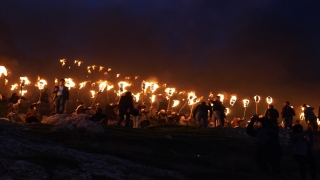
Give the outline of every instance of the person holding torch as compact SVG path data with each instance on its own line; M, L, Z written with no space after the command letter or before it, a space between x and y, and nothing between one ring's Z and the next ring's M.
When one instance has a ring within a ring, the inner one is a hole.
M66 103L69 99L69 89L66 85L65 87L65 80L60 78L59 85L54 87L52 94L55 94L55 99L54 97L55 105L55 113L59 114L63 114L63 113L65 109L65 105Z

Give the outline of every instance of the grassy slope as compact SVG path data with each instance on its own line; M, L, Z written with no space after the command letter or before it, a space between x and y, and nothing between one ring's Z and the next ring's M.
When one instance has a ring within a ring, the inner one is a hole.
M269 174L261 174L255 165L253 157L255 150L255 146L252 140L247 141L240 139L230 138L212 129L200 129L189 126L178 126L174 125L145 129L133 129L121 127L105 126L106 134L89 134L79 131L59 133L50 133L50 126L42 125L40 126L30 126L31 130L27 132L44 138L53 141L61 143L67 147L93 153L109 154L143 164L179 172L191 179L267 179L298 179L298 168L296 163L291 156L291 148L284 148L284 156L282 160L283 176L276 176ZM173 139L164 138L169 134ZM319 158L319 152L316 153Z

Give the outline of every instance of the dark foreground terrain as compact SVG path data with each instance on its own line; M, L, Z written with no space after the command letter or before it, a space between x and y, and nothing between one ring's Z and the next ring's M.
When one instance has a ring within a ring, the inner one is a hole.
M102 134L92 134L77 130L66 132L50 132L51 126L47 125L18 125L7 123L0 123L0 174L2 179L34 179L56 179L230 179L249 180L264 179L268 180L279 179L299 179L298 166L291 156L292 150L291 146L283 148L283 157L281 162L283 175L264 174L260 173L254 162L255 146L252 139L238 139L228 137L220 131L213 129L201 129L191 126L164 125L151 127L144 129L135 129L112 126L104 126L106 132ZM319 164L320 153L317 146L315 153ZM18 178L17 174L22 173Z

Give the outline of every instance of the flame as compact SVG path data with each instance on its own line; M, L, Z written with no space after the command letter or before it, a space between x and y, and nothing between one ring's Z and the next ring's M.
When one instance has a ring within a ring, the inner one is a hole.
M178 95L185 94L186 92L185 91L181 91L181 93L180 91Z
M151 97L151 102L154 103L155 99L155 97L157 96L153 95Z
M103 70L105 68L103 66L99 66L99 72Z
M78 85L80 85L79 89L81 89L86 85L87 81L83 81L85 82L82 82Z
M135 76L135 80L138 79L139 76Z
M56 85L58 83L58 79L56 77L54 82L55 82Z
M66 59L60 59L60 63L62 64L63 67L66 63Z
M96 70L94 69L98 66L95 65L90 66L92 67L92 70Z
M151 83L150 85L150 89L153 94L159 87L160 86L156 83Z
M70 91L70 88L75 87L75 84L71 78L65 78L65 86L69 88Z
M5 85L9 84L8 83L8 79L5 79Z
M83 62L79 60L75 60L74 62L76 65L77 63L79 67Z
M107 81L104 81L100 83L99 86L99 92L103 92L104 90L107 86Z
M114 85L107 85L107 91L112 90L110 89L114 88Z
M318 117L317 120L318 126L320 126L320 121Z
M44 86L48 84L47 83L46 80L42 79L38 80L38 81L37 85L39 89L40 90L44 89Z
M197 98L197 97L194 91L192 91L188 93L188 103L189 105L193 105L199 102L201 98Z
M231 111L229 108L225 108L225 114L228 115Z
M120 75L121 74L117 74L116 77L119 77Z
M234 95L232 95L230 99L230 104L232 107L235 103L237 99L238 98Z
M245 108L248 107L250 101L248 99L244 99L243 102Z
M224 95L225 94L219 94L216 96L220 96L220 100L222 103L223 105Z
M96 83L95 82L90 85L93 87L94 87Z
M126 91L126 87L130 86L131 84L128 83L124 81L122 81L118 83L119 87L119 92L122 93Z
M109 68L108 67L108 71L111 71L113 69Z
M178 100L173 100L173 104L172 107L175 107L179 105L180 101Z
M255 103L259 103L260 99L260 97L261 96L257 95L255 96L254 97Z
M22 90L21 92L21 96L24 96L25 93L27 93L27 90Z
M8 74L7 69L6 70L5 66L0 66L0 76L1 78L2 74L5 76L9 75Z
M166 88L165 91L166 92L168 96L172 96L175 91L175 88Z
M108 72L104 72L104 75L108 75Z
M91 66L87 66L87 72L90 73L91 73L91 69L90 71Z
M137 102L138 102L140 97L140 93L136 93L138 94L132 94L134 97L136 101Z
M14 84L12 85L11 86L11 91L15 90L16 88L17 90L18 84Z
M162 87L162 88L166 88L167 84L163 84Z
M266 99L267 103L270 104L274 101L273 100L272 97L268 96Z
M95 96L95 91L93 90L90 91L91 95L91 98L94 98Z
M214 95L211 91L209 94L209 98L213 98L214 96Z
M27 77L20 77L20 80L22 83L23 81L25 85L28 85L32 82L29 81Z
M125 77L126 80L130 80L131 77Z

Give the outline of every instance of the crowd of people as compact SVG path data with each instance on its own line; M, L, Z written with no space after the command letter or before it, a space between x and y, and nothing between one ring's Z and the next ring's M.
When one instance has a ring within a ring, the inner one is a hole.
M303 104L305 121L307 122L308 126L307 130L303 131L303 126L299 123L293 122L293 118L296 114L289 101L286 101L280 112L270 103L264 114L256 114L251 117L249 122L246 126L246 133L256 138L257 152L255 157L257 165L262 172L270 172L268 164L271 166L271 171L276 174L280 174L281 170L280 163L282 155L282 151L279 141L279 123L278 119L281 117L283 124L283 128L291 133L291 138L295 147L293 156L299 165L301 178L305 180L306 174L306 165L308 164L310 168L312 179L316 179L316 165L315 158L311 149L315 141L314 134L318 130L317 117L314 112L314 108ZM87 107L83 101L79 101L77 107L73 110L72 114L89 114L91 121L102 124L110 124L109 119L117 122L114 124L120 126L124 120L124 126L136 128L142 127L150 125L150 121L141 121L141 119L149 119L151 112L155 112L155 116L159 123L169 123L188 122L185 124L192 124L191 121L194 120L194 124L202 128L208 128L210 120L213 127L221 128L226 127L226 109L218 96L211 100L200 102L193 110L190 114L185 113L175 112L169 108L167 99L163 98L155 107L151 106L148 111L144 102L135 102L131 92L127 92L119 99L118 103L108 103L105 108L104 113L99 103L95 103L95 107ZM47 87L39 96L39 101L30 105L26 113L25 123L36 123L41 122L40 117L43 115L49 116L49 115L66 113L66 103L69 99L69 91L65 84L64 79L61 79L58 86L55 86L51 93L55 96L50 103L50 95ZM18 113L20 102L26 99L14 93L7 101L7 118L15 123L18 118ZM243 118L235 118L232 122L232 127L239 127L241 122L246 120ZM3 97L0 101L4 101Z

